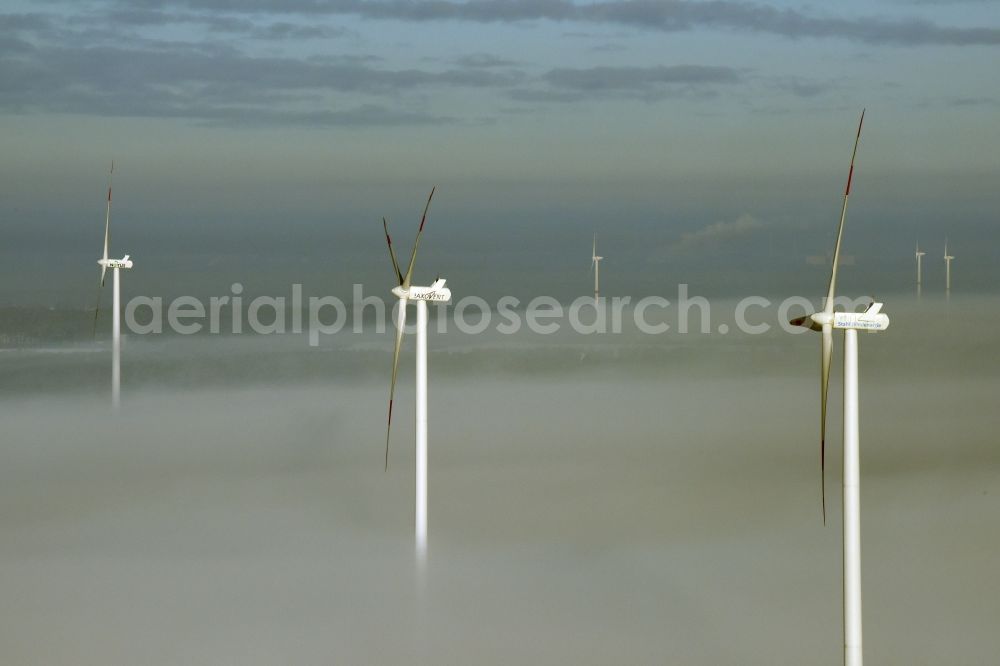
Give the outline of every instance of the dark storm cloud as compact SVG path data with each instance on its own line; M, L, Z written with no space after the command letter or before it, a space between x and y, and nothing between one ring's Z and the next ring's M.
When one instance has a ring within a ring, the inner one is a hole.
M515 100L530 102L573 102L590 98L625 96L650 101L711 90L712 86L739 83L742 76L732 68L684 64L671 66L567 68L553 69L534 80L511 66L517 63L490 53L472 53L457 58L451 67L439 71L379 68L377 58L363 55L310 57L252 56L225 42L178 42L118 32L105 26L76 29L37 17L3 17L17 27L0 44L0 110L17 113L48 112L120 116L189 118L215 124L363 125L438 124L458 121L450 115L433 114L424 110L390 111L391 105L372 103L371 97L391 99L398 105L400 97L432 88L496 90ZM308 38L331 34L326 27L280 22L255 27L253 21L222 20L211 29L245 31L254 36L278 39ZM119 17L128 24L167 20L159 10L140 7ZM338 99L334 106L328 98L334 94L352 95L354 99Z
M624 52L629 48L621 44L613 43L607 43L594 46L590 48L591 51L597 53L611 53Z
M469 54L456 59L456 64L462 67L471 68L483 68L510 67L516 65L514 61L502 58L495 55L483 53L477 54Z
M395 98L401 93L435 87L480 88L507 87L520 81L522 74L467 67L439 71L379 69L362 57L326 58L252 57L225 45L177 43L136 39L128 40L128 46L73 46L81 36L71 34L58 45L36 45L14 38L0 39L0 108L10 112L46 111L127 116L184 117L214 121L332 125L428 123L452 122L453 118L429 115L417 111L391 112L382 106L364 105L353 99L347 110L327 111L325 97L335 92ZM295 26L284 32L291 35L300 27Z
M248 32L254 29L254 24L247 19L206 13L172 12L157 9L131 6L117 8L112 12L101 12L82 16L80 20L85 23L107 25L134 26L158 26L171 24L194 23L202 25L209 29L224 32Z
M200 26L211 32L226 33L264 40L275 40L330 39L354 34L349 30L338 26L294 23L287 21L278 21L271 23L258 23L244 17L195 11L180 12L144 7L128 6L110 12L101 11L81 16L79 20L85 24L106 26L155 27L177 24Z
M392 0L384 2L367 2L359 0L188 0L184 6L201 10L243 13L353 15L365 18L416 21L449 20L496 23L538 20L567 21L626 26L672 32L699 29L721 29L774 34L792 38L840 38L867 43L894 45L1000 45L1000 29L990 27L964 28L943 26L919 18L889 19L873 17L845 18L812 15L791 9L781 9L753 3L713 0L707 2L635 0L578 5L566 0L481 0L469 2ZM167 7L165 0L144 0L147 7Z
M726 67L690 65L642 67L609 67L605 66L582 69L559 68L550 71L542 77L555 88L571 90L590 91L636 91L647 92L665 85L692 85L737 83L740 79L738 73L733 69Z
M19 31L39 31L48 30L52 24L50 19L46 15L35 13L22 13L18 14L0 14L0 32Z
M105 89L109 85L121 87L207 85L232 91L255 89L272 90L330 90L381 94L428 86L491 87L516 83L513 75L463 70L433 72L413 69L401 70L376 69L356 62L339 63L276 57L252 57L231 51L208 52L201 49L163 51L98 47L78 49L38 49L34 61L2 64L10 75L29 69L45 78L38 85L66 86L71 84Z
M259 39L270 40L282 40L291 39L295 40L312 39L326 39L345 36L351 33L347 29L332 26L310 25L301 25L285 22L279 22L257 28L249 32L251 36Z
M15 36L8 34L0 34L0 53L6 54L25 53L29 52L33 50L33 46L28 42Z
M593 95L588 95L578 91L562 91L537 89L517 88L512 90L508 93L508 97L513 100L521 102L538 103L572 103L581 101Z

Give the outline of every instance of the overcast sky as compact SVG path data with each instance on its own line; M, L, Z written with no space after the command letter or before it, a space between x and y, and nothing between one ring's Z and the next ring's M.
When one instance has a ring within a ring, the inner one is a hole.
M509 278L526 291L572 292L579 264L584 286L592 233L600 234L606 279L624 293L684 281L723 291L792 289L807 274L805 291L822 291L825 270L807 260L830 249L857 116L868 107L846 242L858 261L844 288L905 288L912 272L914 241L926 245L928 280L938 280L945 235L952 240L956 285L992 290L998 179L996 64L1000 46L1000 13L993 2L801 2L366 2L339 0L4 2L0 13L0 214L5 232L2 302L86 303L100 245L106 173L112 157L117 161L113 250L137 258L131 285L146 292L199 289L220 292L237 279L265 291L293 281L315 281L317 290L335 291L354 281L392 282L379 228L381 215L391 215L405 247L431 184L440 186L419 271L442 272L478 292Z

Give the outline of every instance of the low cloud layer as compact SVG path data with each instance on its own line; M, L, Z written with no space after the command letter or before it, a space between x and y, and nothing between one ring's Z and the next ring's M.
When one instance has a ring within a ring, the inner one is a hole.
M249 52L241 42L171 41L130 33L123 37L92 28L76 30L48 16L30 14L0 16L11 35L0 42L0 109L9 113L45 112L111 116L187 118L210 124L252 125L369 126L444 124L463 122L456 114L435 112L421 95L431 90L475 91L530 102L566 102L622 96L652 101L743 83L742 73L730 67L693 64L575 68L557 68L529 75L513 60L489 53L472 53L456 57L439 69L391 68L378 57L363 54L310 56ZM283 21L260 24L247 20L215 16L208 25L210 30L239 31L259 39L307 39L337 32L333 26L307 26ZM146 24L163 13L157 10L139 9L125 15L126 25ZM194 15L182 14L182 21L195 21Z
M358 31L365 21L456 22L517 26L534 22L565 22L632 33L636 29L669 32L720 30L786 38L840 38L867 44L895 46L1000 44L1000 29L948 27L917 18L834 17L743 2L655 2L643 0L581 4L560 0L543 2L447 1L434 2L333 0L251 1L193 0L177 3L146 0L137 3L101 2L75 6L60 13L46 11L0 14L0 112L184 118L208 124L316 126L357 126L418 125L492 121L498 103L508 100L538 104L575 102L611 98L651 102L686 96L715 96L724 88L750 94L755 81L779 81L771 86L790 98L809 99L830 91L830 83L737 68L725 63L671 62L614 63L616 51L586 51L598 60L575 67L524 60L508 52L475 52L389 63L382 48L368 47ZM435 95L441 91L472 92L480 108L474 111ZM333 43L340 55L328 57Z
M51 112L89 115L188 118L209 122L225 121L233 124L352 125L438 124L458 121L455 117L397 103L400 94L446 88L479 89L511 86L523 77L515 70L461 65L437 71L387 68L366 57L295 57L275 55L251 55L235 47L207 42L165 42L134 37L122 39L123 45L112 45L98 33L67 31L39 16L2 16L13 31L27 34L0 39L0 109L9 113ZM266 28L275 39L307 28L281 23Z
M733 68L691 65L672 66L642 67L597 67L586 69L553 69L545 75L544 79L554 87L575 90L599 91L645 90L664 85L693 85L723 83L736 83L741 79Z
M627 67L558 68L550 70L542 75L533 87L521 87L510 90L508 94L511 99L524 102L539 102L569 103L595 99L612 99L631 98L652 101L698 94L712 94L722 87L743 83L743 75L736 70L728 67L683 64L669 66Z
M7 661L28 666L58 664L297 663L656 664L771 666L836 662L842 651L838 418L829 418L828 527L820 519L816 333L716 337L670 333L650 339L579 335L540 347L515 338L485 347L430 333L430 560L426 579L415 579L413 556L413 352L410 338L399 369L398 415L388 472L382 466L392 333L314 351L282 338L127 339L123 355L123 411L113 420L107 411L108 349L106 341L0 355L24 372L0 377L4 442L0 479L0 633ZM866 653L875 662L901 664L989 664L995 659L1000 602L996 566L998 497L995 394L1000 358L991 354L998 317L978 300L953 301L949 320L930 301L886 301L894 325L883 334L863 336L862 344L862 472ZM841 355L837 344L830 413L840 416ZM937 631L913 632L932 618Z
M543 20L587 23L675 32L703 29L718 29L771 34L792 38L838 38L871 44L906 45L1000 45L1000 29L991 27L970 28L945 26L917 18L889 19L869 16L848 18L817 15L797 10L772 7L757 3L716 0L711 2L632 0L578 4L564 0L506 2L501 0L414 2L407 0L376 2L360 0L256 0L235 4L226 0L188 0L184 5L192 9L214 12L240 12L260 14L350 15L371 19L387 19L419 22L441 20L499 23ZM146 7L161 8L172 6L162 0L145 0Z
M721 221L710 224L696 231L683 234L679 242L674 245L674 250L686 250L708 246L744 237L765 228L764 224L745 212L733 221Z

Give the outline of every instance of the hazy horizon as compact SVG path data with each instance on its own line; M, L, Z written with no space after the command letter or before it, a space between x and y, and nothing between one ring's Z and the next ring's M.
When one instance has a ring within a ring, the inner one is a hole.
M713 295L809 291L822 274L808 259L831 252L857 119L868 108L856 168L844 251L857 261L843 272L847 290L900 290L912 283L914 244L925 250L925 286L942 283L944 238L951 242L955 289L996 290L999 137L992 57L1000 43L1000 16L991 2L907 2L679 2L497 3L257 2L245 7L212 0L46 2L8 1L0 17L0 211L5 241L0 247L0 305L92 305L103 226L107 170L116 161L111 251L135 258L125 294L203 294L239 280L260 294L299 281L320 291L357 282L392 286L380 220L388 215L400 248L409 248L427 192L438 187L416 276L425 280L440 272L466 293L568 294L586 279L592 235L598 234L607 288L618 294L655 293L660 285L684 282Z

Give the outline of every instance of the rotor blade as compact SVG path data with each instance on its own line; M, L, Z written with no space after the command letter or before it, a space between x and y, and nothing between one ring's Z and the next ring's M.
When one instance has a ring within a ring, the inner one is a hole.
M385 471L387 471L389 450L389 440L391 429L391 420L399 356L405 327L407 299L400 299L400 307L399 324L395 341L388 412L387 425L387 430L385 454Z
M811 318L813 317L807 315L794 318L788 321L790 324L796 326L801 326L818 332L822 328Z
M436 185L431 191L424 209L417 235L414 244L409 263L408 268L403 278L402 285L407 288L410 287L415 258L424 226L426 221L427 214L431 201L436 189Z
M114 165L114 161L112 160L109 172L106 212L106 221L103 250L103 260L107 261L109 257L110 227L110 212L112 197L112 184ZM107 267L106 264L101 264L101 270L100 283L98 288L93 326L93 333L96 338L96 327L99 314L99 310L101 291L104 286Z
M114 161L112 161L109 174L106 213L106 222L103 252L103 259L106 260L109 258L110 226L110 212L112 197L112 182L114 165ZM103 286L104 274L102 269L102 284Z
M594 234L593 245L592 256L596 258L596 233Z
M387 219L383 216L383 225L393 267L399 284L403 284L403 277L400 271L397 258L388 230Z
M848 179L843 200L839 226L838 231L826 304L825 303L824 311L832 314L834 305L833 301L835 293L836 280L840 254L842 237L843 230L854 167L855 160L861 132L865 112L863 109L859 123L855 142L852 154Z
M101 294L102 290L100 287L97 292L97 298L95 308L95 313L93 323L93 337L97 338L96 337L96 328L98 319L100 302Z
M821 447L820 451L821 463L821 495L823 520L824 526L826 521L825 486L825 439L828 393L832 355L832 324L824 324L822 328L821 373Z

